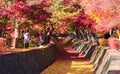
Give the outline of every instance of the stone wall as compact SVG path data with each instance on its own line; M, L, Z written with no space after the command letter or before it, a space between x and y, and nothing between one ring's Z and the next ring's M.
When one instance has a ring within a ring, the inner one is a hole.
M56 48L53 44L53 46L48 47L50 48L41 49L37 49L24 52L20 52L14 53L3 55L0 56L0 74L40 74L40 72L48 66L53 63L56 57L55 58L56 54Z
M90 58L92 55L94 51L94 50L97 46L97 45L83 42L77 41L79 42L74 43L72 46L73 49L79 52L79 54L84 56L85 58L90 59Z
M120 52L118 50L112 49L109 47L103 47L87 43L78 41L72 46L73 49L77 51L82 55L83 55L87 58L90 59L91 63L93 63L94 67L94 74L120 74Z
M119 71L120 73L120 62L119 64L120 58L120 52L114 49L110 49L109 47L102 47L98 46L94 51L90 59L93 64L94 64L95 74L120 74ZM114 63L114 67L113 65Z

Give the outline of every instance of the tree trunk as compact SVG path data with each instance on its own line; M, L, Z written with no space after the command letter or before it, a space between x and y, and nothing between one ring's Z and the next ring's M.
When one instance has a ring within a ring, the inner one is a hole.
M14 31L15 29L15 35L13 45L14 49L15 48L16 42L16 38L18 38L18 29L19 25L18 22L15 22L15 26Z
M44 43L42 44L46 44L45 45L50 43L50 38L52 33L54 29L53 30L53 25L49 26L45 26L44 31L45 29L44 34Z

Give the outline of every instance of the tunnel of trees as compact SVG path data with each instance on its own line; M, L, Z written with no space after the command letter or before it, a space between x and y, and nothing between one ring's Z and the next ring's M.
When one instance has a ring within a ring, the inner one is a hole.
M21 53L18 49L23 49L29 52L27 54L31 53L26 49L24 49L24 39L22 35L24 31L29 30L30 38L30 49L36 47L40 47L42 44L45 48L45 46L50 46L48 45L53 44L53 49L50 48L51 52L48 49L48 54L43 56L44 57L48 56L46 57L51 60L49 62L48 60L45 62L50 64L55 60L56 56L56 53L59 52L60 55L64 57L70 58L72 56L77 56L77 58L82 58L82 56L86 57L90 60L94 52L100 52L101 56L97 55L96 56L100 58L103 57L104 53L108 51L101 51L104 50L100 47L109 47L109 49L113 49L118 50L120 49L120 4L119 6L120 1L118 0L67 0L0 0L0 50L1 55L4 54L11 53L12 48L14 48L13 55L18 56L16 57L21 57ZM37 52L33 51L30 55L33 53L34 58L35 57L38 59L37 61L41 62L38 58L40 55L36 56L34 54L39 54ZM95 69L97 70L98 68L95 63ZM94 50L92 49L101 49L100 51ZM45 68L49 65L44 65L44 69ZM14 54L14 52L18 52L18 54ZM37 50L39 52L43 52L42 49L41 51ZM41 36L41 43L37 42L40 41ZM99 66L100 62L96 64ZM54 49L59 49L57 50L54 51ZM44 52L45 54L47 51L44 51ZM4 59L2 56L0 58ZM23 55L27 55L25 54L22 53ZM37 69L39 68L36 65ZM70 50L74 49L74 51ZM57 57L58 58L60 58L60 56ZM94 61L91 61L97 63L92 59ZM43 58L43 61L45 61ZM33 73L35 72L34 70Z

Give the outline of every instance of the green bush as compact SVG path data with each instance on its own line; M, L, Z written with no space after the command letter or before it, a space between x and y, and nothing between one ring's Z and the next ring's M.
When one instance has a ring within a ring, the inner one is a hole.
M30 47L32 47L36 46L37 42L34 36L31 36L30 39Z

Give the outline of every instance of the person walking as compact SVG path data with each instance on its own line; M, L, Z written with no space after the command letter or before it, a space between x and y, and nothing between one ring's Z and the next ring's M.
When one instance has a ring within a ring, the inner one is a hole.
M29 46L30 38L29 31L27 29L23 35L24 35L24 42L25 48L28 48Z

